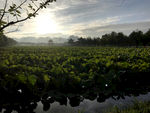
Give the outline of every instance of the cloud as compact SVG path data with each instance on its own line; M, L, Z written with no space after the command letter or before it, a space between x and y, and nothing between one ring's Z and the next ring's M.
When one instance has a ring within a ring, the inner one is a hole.
M82 35L86 36L86 32L84 32L84 35L82 31L85 31L85 29L93 29L93 30L87 31L87 35L89 36L90 32L92 36L95 32L94 30L96 29L93 28L104 26L115 24L119 24L117 23L121 22L122 18L126 18L134 16L135 15L124 15L122 16L107 17L103 19L98 19L94 21L88 21L77 23L71 23L67 25L70 27L65 28L67 27L65 25L64 29L66 28L66 33L67 31L67 34L71 33L75 35L80 35L84 36ZM97 34L94 35L97 36Z
M64 21L64 24L69 23L77 23L92 21L96 20L100 18L104 18L106 17L105 12L106 14L107 10L111 8L114 4L112 1L112 0L109 2L106 1L108 0L105 0L105 3L104 0L98 0L100 1L94 0L95 1L89 0L86 1L86 2L82 0L76 0L78 1L72 0L72 2L67 2L69 3L65 4L65 2L63 3L68 6L67 7L58 11L56 11L54 12L56 17L62 18L60 19L62 20L66 20L68 21ZM63 21L61 22L63 23Z
M103 26L115 23L119 21L120 19L121 18L117 16L115 17L109 17L105 19L101 19L94 21L82 23L77 24L73 24L70 26L73 26L69 28L72 30L72 34L77 35L86 35L86 33L85 29L93 29L92 32L93 30L93 34L94 32L94 28L96 27ZM90 30L86 32L89 32L87 33L88 35L91 31ZM84 33L82 32L85 31Z
M113 31L118 32L122 32L126 34L127 35L133 31L137 29L140 30L144 31L144 32L149 29L150 29L150 21L146 21L148 22L142 22L130 23L118 24L114 24L102 26L98 26L85 29L81 30L81 35L86 36L84 35L89 36L102 36L104 34L109 33Z
M57 5L55 3L56 8L56 10L59 5L60 9L53 12L57 19L58 16L58 20L60 20L62 24L76 23L87 22L94 21L98 19L104 19L108 17L123 15L133 14L137 14L135 20L141 18L142 18L141 20L143 20L143 18L148 18L150 17L148 10L150 10L149 6L146 5L150 3L150 1L146 0L141 1L137 0L99 0L68 0L61 0L61 2L58 0ZM145 13L144 15L140 15L143 13ZM130 21L129 19L128 21ZM143 17L140 17L141 16Z
M149 3L150 5L150 0L98 0L56 0L58 1L53 3L46 9L44 9L39 12L39 16L46 15L51 15L52 18L58 26L59 27L58 34L70 35L91 36L99 36L105 33L112 31L112 30L117 31L121 31L127 34L129 34L129 30L140 29L148 28L148 21L150 21L150 16L149 9L150 11ZM31 20L33 21L28 21L22 24L22 27L20 27L20 31L16 33L10 34L9 36L17 37L25 35L26 36L32 35L33 36L37 36L41 35L37 33L35 31L37 24L36 26L36 19ZM51 35L53 33L45 33L47 34L43 34L43 36ZM124 24L126 23L131 23L129 24Z

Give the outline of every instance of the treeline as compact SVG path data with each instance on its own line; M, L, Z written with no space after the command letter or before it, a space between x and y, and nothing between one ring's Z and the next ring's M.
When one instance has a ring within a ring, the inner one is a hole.
M0 47L11 46L16 44L17 42L16 41L12 39L7 37L7 36L2 33L0 33Z
M85 38L81 37L76 41L74 41L71 37L68 41L68 42L70 45L83 46L137 46L135 47L140 46L145 46L150 45L150 29L145 33L141 32L143 31L136 30L138 31L134 31L128 36L125 35L121 32L118 33L114 32L109 33L111 34L107 34L103 35L100 39L100 37L92 38L91 37Z

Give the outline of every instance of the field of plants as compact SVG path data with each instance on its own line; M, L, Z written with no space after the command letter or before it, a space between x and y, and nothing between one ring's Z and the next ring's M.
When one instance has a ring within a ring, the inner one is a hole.
M67 100L68 98L71 106L78 106L84 98L88 99L93 100L97 99L98 102L102 102L106 99L110 97L115 99L124 98L127 94L128 96L135 95L144 94L150 91L150 48L122 48L100 47L9 47L5 48L0 48L0 109L5 108L9 111L16 110L22 113L27 110L31 112L36 106L38 101L42 101L45 111L49 109L50 105L49 104L55 101L59 102L61 104L67 104ZM22 106L23 109L17 106Z

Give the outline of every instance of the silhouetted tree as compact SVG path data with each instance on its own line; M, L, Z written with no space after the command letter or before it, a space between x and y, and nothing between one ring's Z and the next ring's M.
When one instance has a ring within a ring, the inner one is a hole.
M132 41L134 46L135 43L136 47L138 47L141 41L143 36L143 32L141 31L140 31L136 30L138 31L133 31L129 36L129 37Z
M74 40L71 38L69 39L68 40L68 44L74 44Z
M109 36L109 34L106 34L102 36L100 43L103 47L104 46L108 44Z
M141 31L137 30L135 31L134 31L128 36L124 35L122 32L116 33L117 32L112 32L108 34L102 35L102 38L97 37L91 38L92 37L82 38L83 37L78 38L78 40L73 42L73 40L69 40L69 42L72 46L72 44L82 46L134 46L139 47L137 46L142 45L144 46L148 44L149 42L150 44L150 30L148 30L145 34Z
M85 39L84 39L81 37L77 39L79 40L76 42L78 46L79 45L84 45L85 43Z
M142 40L143 46L147 46L145 45L150 44L150 28L144 35Z
M2 33L0 33L0 47L9 46L11 46L16 44L18 43L14 40L10 38L9 38Z

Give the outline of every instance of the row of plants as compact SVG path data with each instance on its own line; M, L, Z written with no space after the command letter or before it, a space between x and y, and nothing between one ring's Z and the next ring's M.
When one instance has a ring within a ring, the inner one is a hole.
M34 86L38 81L47 83L53 85L56 89L60 88L61 89L67 87L66 84L72 88L77 86L81 88L87 86L86 83L89 85L88 81L91 81L91 86L92 83L100 85L103 87L106 85L111 86L113 79L119 79L123 76L120 75L126 75L127 79L133 77L135 80L139 77L141 77L145 80L144 76L149 77L147 76L150 71L150 48L107 48L85 47L87 48L77 47L68 48L64 47L63 48L55 47L51 48L47 47L14 47L12 48L4 48L0 49L1 56L0 57L0 63L1 61L0 67L1 77L2 81L12 80L15 79L20 82L24 84L28 84L29 83ZM59 83L52 83L57 82Z

